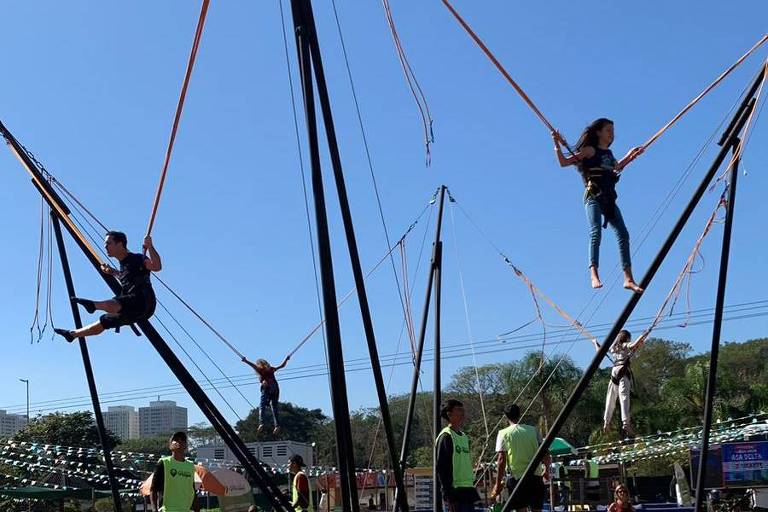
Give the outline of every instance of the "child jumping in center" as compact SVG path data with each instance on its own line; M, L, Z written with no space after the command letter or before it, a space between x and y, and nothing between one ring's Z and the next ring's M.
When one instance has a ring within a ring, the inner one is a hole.
M261 385L261 395L259 409L259 419L258 432L261 433L264 428L265 419L268 407L271 407L273 422L273 435L276 437L280 435L281 431L279 424L279 386L275 376L276 371L285 367L291 356L286 357L278 367L273 367L264 359L257 359L255 363L250 361L243 355L242 361L254 369L254 371L258 374Z

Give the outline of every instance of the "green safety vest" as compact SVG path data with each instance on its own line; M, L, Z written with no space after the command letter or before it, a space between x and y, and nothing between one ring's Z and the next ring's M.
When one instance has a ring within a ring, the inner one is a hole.
M453 447L452 467L453 469L453 488L474 488L474 472L470 456L469 439L466 434L461 435L447 426L439 434L436 441L436 445L442 435L447 434L451 436Z
M292 501L291 503L294 507L298 507L299 501L298 481L299 475L303 475L307 478L308 490L308 507L306 510L313 512L314 510L313 496L312 493L311 482L308 475L307 475L302 471L297 472L292 481Z
M163 498L160 512L189 512L192 506L195 495L194 484L195 467L192 462L184 461L177 461L173 456L167 456L160 459L163 464L164 470L164 484L162 492Z
M509 473L516 479L520 479L523 475L528 465L534 457L538 449L539 445L537 432L535 428L531 426L522 424L515 424L501 430L500 433L503 437L506 451L506 462ZM544 474L544 466L540 464L535 473L538 477Z
M591 479L599 479L599 464L595 463L585 459L586 472L586 478Z

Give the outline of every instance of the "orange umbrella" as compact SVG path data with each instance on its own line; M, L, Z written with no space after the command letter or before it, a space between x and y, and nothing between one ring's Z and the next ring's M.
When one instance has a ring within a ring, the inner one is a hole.
M223 496L227 495L227 489L217 478L213 473L201 465L195 465L196 473L196 482L199 478L200 484L200 490L208 492L216 496Z

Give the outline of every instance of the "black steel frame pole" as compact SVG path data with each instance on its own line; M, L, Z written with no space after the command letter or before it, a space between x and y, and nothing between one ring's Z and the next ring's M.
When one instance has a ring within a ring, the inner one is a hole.
M250 477L268 498L275 509L289 511L294 509L289 501L245 444L211 401L201 387L150 322L145 320L137 323L146 337L195 402L242 465ZM0 121L0 133L6 140L14 153L31 176L33 184L56 214L70 235L99 275L115 294L120 293L120 286L116 279L101 272L99 260L86 243L84 237L71 222L63 222L63 212L69 211L52 189L37 166L29 157L21 145L4 125Z
M446 188L443 184L438 191L439 195L438 210L435 233L435 238L429 270L425 301L423 307L418 341L411 386L402 442L399 465L405 470L409 449L409 444L413 421L423 354L433 286L435 274L435 265L438 254L438 244L440 243Z
M375 384L385 436L397 487L402 497L398 505L403 512L409 512L402 473L397 463L398 462L390 411L383 377L365 284L365 280L360 259L344 176L324 69L311 1L304 1L304 13L314 74L335 181L353 275ZM354 464L354 454L350 448L349 453Z
M442 263L442 250L443 244L441 240L436 243L436 253L434 269L434 361L433 400L433 413L434 431L436 435L440 432L442 425L440 413L442 397L441 392L442 387L441 380L441 305ZM433 453L433 508L434 512L442 512L443 508L441 491L436 464L436 453L437 447L435 446Z
M317 90L320 102L337 191L353 274L370 358L385 435L396 484L402 498L398 504L403 512L409 512L402 471L399 467L390 412L388 402L365 284L365 280L360 259L343 172L327 86L317 32L310 0L306 0L304 13L309 31L310 47Z
M722 322L729 261L733 219L735 210L736 190L739 163L740 159L736 157L731 168L725 221L723 234L715 311L713 322L713 328L704 413L704 419L699 460L699 465L696 484L695 512L699 512L704 501L706 473L706 462L708 454L714 402L717 388L717 374ZM735 141L733 145L734 153L737 149Z
M584 392L615 339L640 300L641 295L633 293L631 297L601 345L597 353L587 368L563 407L526 470L516 485L503 508L503 512L510 512L513 501L524 486L529 485L530 480L552 443ZM723 146L659 251L640 283L640 287L647 289L656 273L709 185L745 124L755 104L754 99L747 97L734 115L739 119L731 125L732 129L725 139L727 143ZM762 72L757 79L762 80Z
M291 0L302 88L310 153L311 175L317 234L318 257L319 261L329 369L331 385L331 395L337 445L337 460L339 467L343 512L358 512L359 508L349 413L340 326L337 308L335 280L318 139L311 56L311 30L306 15L306 3L302 0Z
M122 512L122 507L118 483L115 475L108 438L106 432L93 370L85 337L79 337L78 341L92 402L97 429L110 485L115 512ZM51 211L52 222L67 290L68 297L76 297L76 294L58 216L55 212ZM70 300L75 327L79 329L83 326L77 305Z

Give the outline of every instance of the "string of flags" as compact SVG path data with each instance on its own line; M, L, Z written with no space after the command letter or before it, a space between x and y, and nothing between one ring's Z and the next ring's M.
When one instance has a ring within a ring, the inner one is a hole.
M619 462L623 463L651 459L658 459L686 452L690 450L699 448L701 443L702 427L696 426L669 432L660 432L655 435L638 438L630 444L626 444L619 442L590 446L581 449L593 453L592 461L602 464ZM768 434L768 414L761 412L756 414L734 420L730 419L715 423L710 436L710 444L716 444L731 442L742 441L752 436L763 434Z

